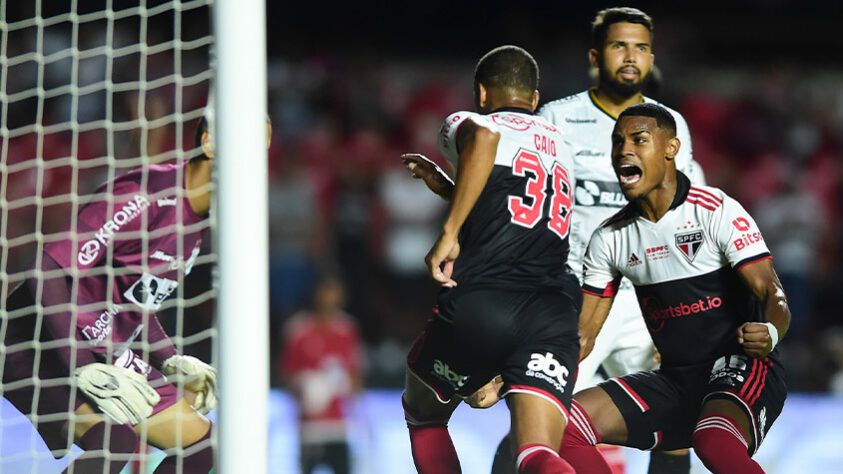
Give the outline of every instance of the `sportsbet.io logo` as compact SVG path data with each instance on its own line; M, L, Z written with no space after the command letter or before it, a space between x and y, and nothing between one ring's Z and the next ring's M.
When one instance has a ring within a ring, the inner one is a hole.
M89 265L95 261L99 255L101 248L108 245L115 232L119 231L122 226L130 222L143 212L150 204L147 198L141 194L136 194L131 201L127 203L118 211L114 214L110 220L104 223L94 236L94 238L87 241L80 247L77 257L78 264L85 266Z
M556 361L552 353L547 352L543 355L538 353L531 354L531 359L527 366L526 375L542 379L550 383L559 391L564 392L564 388L567 384L567 378L569 374L569 370L558 361Z

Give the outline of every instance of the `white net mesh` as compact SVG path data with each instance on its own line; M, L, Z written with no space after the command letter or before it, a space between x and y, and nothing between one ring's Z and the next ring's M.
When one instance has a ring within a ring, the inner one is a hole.
M211 1L103 0L0 0L0 285L0 339L0 373L3 377L0 419L0 473L60 472L82 452L76 447L65 457L63 449L46 442L47 438L72 439L77 418L66 414L86 398L70 383L72 368L89 360L130 367L137 372L159 369L168 347L210 363L217 334L212 324L215 292L210 277L216 260L208 241L214 220L195 213L184 188L187 161L203 153L196 145L195 130L203 113L212 74L209 65ZM165 454L142 447L124 472L150 472ZM23 287L30 287L32 302L16 303ZM179 383L173 393L161 399L182 398L185 388ZM148 378L161 394L163 380L153 383L154 371ZM52 282L66 281L65 296ZM170 340L159 338L157 321ZM145 445L148 433L143 431L140 440ZM70 409L55 411L62 402ZM69 435L61 429L67 423Z

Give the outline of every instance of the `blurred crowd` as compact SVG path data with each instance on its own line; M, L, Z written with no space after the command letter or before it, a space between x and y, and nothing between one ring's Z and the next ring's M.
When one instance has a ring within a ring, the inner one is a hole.
M423 153L444 166L435 141L442 120L453 111L472 108L472 69L477 57L452 55L384 58L363 49L271 55L268 66L269 113L274 125L270 151L271 329L273 384L282 385L281 358L285 327L312 307L316 287L325 278L344 286L344 311L358 328L363 387L400 387L403 383L405 354L430 313L438 289L427 276L423 258L437 234L448 205L406 172L398 156L405 152ZM791 391L843 393L843 324L838 316L841 302L843 175L843 70L829 67L808 71L794 67L716 69L699 61L690 62L666 46L665 60L657 60L665 75L649 95L682 112L690 126L695 158L706 171L708 184L720 187L743 203L756 218L772 251L795 317L781 346L786 353ZM139 156L149 156L152 162L173 161L192 148L192 133L207 94L208 80L177 84L171 74L194 77L207 67L207 47L184 52L176 59L171 48L145 55L142 69L139 52L117 57L113 64L97 54L75 66L71 57L49 62L42 71L36 61L24 61L8 66L7 95L38 88L55 89L72 81L92 91L74 98L70 91L10 101L4 119L9 129L18 130L3 146L6 165L31 161L32 165L9 172L3 192L10 203L5 237L11 239L61 230L69 222L70 200L43 206L41 220L33 220L34 191L43 197L90 192L109 177L140 165ZM542 103L588 88L584 41L537 54L542 71ZM12 35L7 53L10 58L39 48L47 56L69 48L67 27L46 28L40 43L34 27ZM35 238L15 241L3 268L10 273L27 267L35 245ZM199 332L211 324L213 304L206 302L185 312L185 333ZM84 29L77 40L83 49L94 49L108 41L104 21ZM210 265L199 266L186 296L208 290L211 279ZM205 11L180 32L184 41L207 35ZM128 83L141 80L154 85L142 91L108 89L105 82ZM80 162L47 167L33 159L40 155L45 161L75 156ZM168 41L167 30L149 27L151 45ZM78 131L62 124L99 122L104 124ZM137 41L137 37L114 35L115 47ZM195 352L209 354L210 342L198 342ZM42 123L48 130L23 130L32 123Z
M404 354L427 317L436 292L425 273L423 258L433 241L447 206L420 182L412 180L398 158L401 152L419 152L441 161L435 141L441 120L452 111L471 108L471 60L453 64L424 61L387 61L322 54L291 61L276 58L270 62L271 113L278 127L271 155L272 314L276 329L296 310L307 306L313 285L321 272L339 270L348 289L347 311L358 321L364 342L367 386L401 386ZM807 76L795 70L768 74L757 72L719 74L702 68L683 70L672 87L663 84L651 94L684 114L691 130L695 159L704 167L709 185L720 187L743 203L757 220L770 247L795 318L782 346L789 362L791 390L824 392L843 385L843 326L838 315L841 260L840 213L843 202L843 96L839 71ZM544 84L554 81L545 73Z

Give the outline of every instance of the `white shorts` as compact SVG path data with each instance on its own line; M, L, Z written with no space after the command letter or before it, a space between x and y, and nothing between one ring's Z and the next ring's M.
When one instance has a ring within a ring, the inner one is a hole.
M596 372L602 364L608 377L616 377L639 371L655 369L658 365L655 358L656 351L641 313L634 289L628 282L624 281L614 300L610 313L596 340L594 348L587 358L580 362L574 392L589 388L605 380Z

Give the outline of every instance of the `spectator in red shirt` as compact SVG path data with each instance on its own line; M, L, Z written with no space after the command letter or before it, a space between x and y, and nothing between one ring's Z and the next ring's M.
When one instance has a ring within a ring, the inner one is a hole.
M282 378L290 389L298 405L300 418L300 440L302 473L307 474L313 472L317 465L326 464L337 474L349 473L350 457L346 428L346 407L352 396L361 389L361 365L360 344L357 327L352 317L343 311L345 292L342 282L333 275L322 279L316 287L312 309L303 311L293 316L285 328L281 362Z

